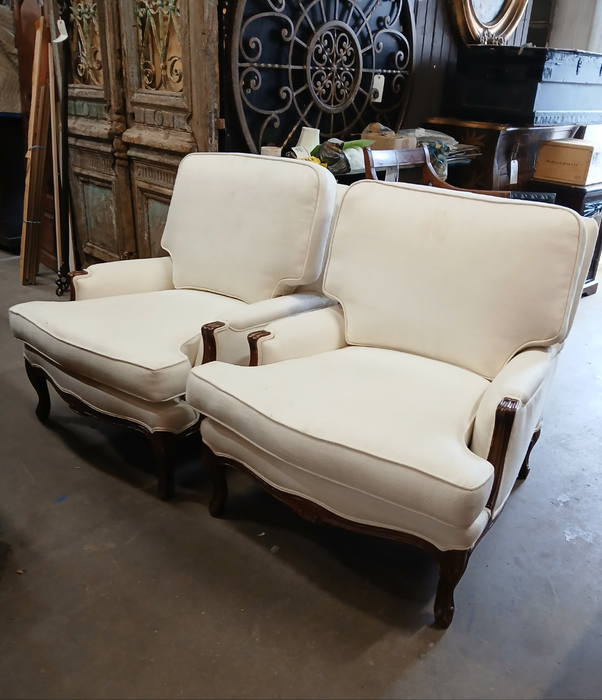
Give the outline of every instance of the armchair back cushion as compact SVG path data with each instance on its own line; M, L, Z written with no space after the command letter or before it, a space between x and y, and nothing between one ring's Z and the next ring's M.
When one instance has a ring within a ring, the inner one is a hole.
M587 244L586 225L580 215L560 207L401 184L362 181L351 186L345 195L333 235L325 276L325 292L342 303L346 322L346 339L349 344L390 348L450 363L492 379L520 349L532 346L548 346L565 340L581 290L587 265L582 264L592 248Z
M176 289L195 289L217 293L252 303L288 293L300 285L314 283L321 271L335 199L336 181L326 169L310 162L243 154L217 153L193 153L183 159L179 168L162 241L163 248L169 252L173 261L173 281Z

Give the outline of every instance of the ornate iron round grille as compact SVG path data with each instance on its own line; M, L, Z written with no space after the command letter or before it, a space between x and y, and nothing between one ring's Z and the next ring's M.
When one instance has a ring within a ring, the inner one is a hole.
M357 136L369 122L378 121L396 129L401 122L408 97L408 86L413 54L413 19L408 0L238 0L234 21L230 54L234 99L241 129L251 152L258 152L262 145L276 145L284 148L294 145L303 126L319 128L324 138ZM374 79L377 74L385 77L382 101L374 102Z
M355 35L345 23L337 21L333 21L325 24L318 29L312 38L308 48L307 61L307 80L312 97L321 109L329 113L341 112L352 103L360 87L362 64L361 48Z

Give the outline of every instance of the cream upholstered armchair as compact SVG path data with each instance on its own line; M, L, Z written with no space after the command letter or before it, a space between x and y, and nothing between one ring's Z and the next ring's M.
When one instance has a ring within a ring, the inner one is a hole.
M454 613L453 592L467 565L471 552L499 515L517 477L526 475L530 447L534 444L559 353L573 321L595 236L595 223L560 207L413 186L363 181L351 186L343 199L326 266L324 290L341 305L277 321L250 335L253 365L247 368L217 362L192 369L185 398L207 417L201 426L206 462L215 486L209 510L218 517L228 497L224 468L229 464L253 476L270 492L308 519L419 545L436 556L441 574L434 606L437 625L447 628Z
M185 157L179 168L162 241L167 257L96 264L73 278L76 302L30 302L10 308L10 321L14 335L25 343L24 355L27 373L40 398L36 412L41 422L49 417L50 403L47 382L79 413L96 416L143 432L151 438L158 464L159 492L163 499L171 497L174 485L170 454L175 437L197 431L200 415L182 400L189 371L194 365L217 358L216 332L228 330L230 320L236 330L244 332L244 349L222 350L232 360L248 363L246 334L255 327L284 316L334 303L310 287L320 276L336 198L336 180L323 168L312 163L251 155L198 153Z

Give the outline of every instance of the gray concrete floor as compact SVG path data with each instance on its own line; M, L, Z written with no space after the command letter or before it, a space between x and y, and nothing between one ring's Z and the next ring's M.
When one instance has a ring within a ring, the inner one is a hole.
M456 592L457 612L452 626L445 632L432 629L432 607L437 578L435 563L425 554L409 547L303 522L240 475L232 475L233 493L225 519L213 520L206 511L209 489L199 463L200 443L196 435L183 444L177 457L178 495L168 504L155 498L151 452L142 436L75 415L56 398L48 426L40 425L34 416L35 396L24 371L20 345L10 334L6 313L11 304L32 299L54 299L54 274L43 272L36 287L18 285L18 259L0 251L0 698L602 698L602 293L583 300L550 397L542 438L534 451L530 479L517 487L500 519L478 547Z

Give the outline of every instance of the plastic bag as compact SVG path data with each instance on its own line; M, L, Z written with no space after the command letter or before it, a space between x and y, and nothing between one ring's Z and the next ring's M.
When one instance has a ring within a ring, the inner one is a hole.
M351 169L350 163L343 150L344 142L337 139L330 139L320 145L316 153L316 148L312 152L321 162L326 163L328 169L335 175L341 175L349 173Z

